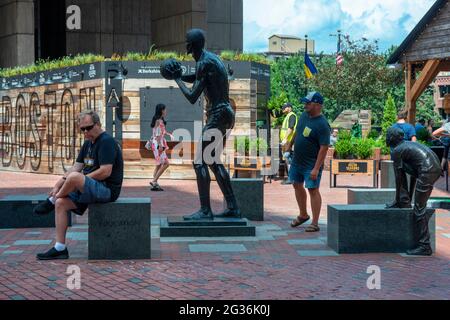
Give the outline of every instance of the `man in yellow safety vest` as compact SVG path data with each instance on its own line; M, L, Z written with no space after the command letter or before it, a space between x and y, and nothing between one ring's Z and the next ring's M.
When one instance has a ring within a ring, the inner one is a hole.
M297 115L293 112L292 103L287 103L282 106L282 112L286 115L281 128L280 133L281 148L282 157L285 162L285 166L287 173L287 177L289 173L289 168L292 161L292 146L294 141L295 132L298 122ZM292 184L288 179L281 184Z

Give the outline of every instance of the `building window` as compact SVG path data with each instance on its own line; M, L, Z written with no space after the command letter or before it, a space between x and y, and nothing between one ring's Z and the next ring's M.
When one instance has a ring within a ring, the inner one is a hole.
M273 45L277 45L277 41L273 41L272 43Z
M445 98L443 97L447 94L450 94L450 85L445 85L447 86L439 86L440 98Z

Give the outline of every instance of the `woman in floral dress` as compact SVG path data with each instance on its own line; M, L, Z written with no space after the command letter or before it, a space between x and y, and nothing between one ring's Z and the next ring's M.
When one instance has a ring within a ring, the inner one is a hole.
M158 104L156 107L155 114L152 120L151 126L152 128L151 149L154 155L156 163L156 167L154 172L153 179L150 183L152 191L163 191L163 190L158 183L158 180L164 172L168 169L169 165L169 160L166 153L168 149L168 145L165 136L168 135L173 139L172 134L166 131L166 124L165 117L167 114L166 106L163 104Z

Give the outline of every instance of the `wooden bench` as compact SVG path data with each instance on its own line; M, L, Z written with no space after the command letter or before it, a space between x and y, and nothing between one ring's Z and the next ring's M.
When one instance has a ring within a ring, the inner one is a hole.
M88 219L89 223L88 232L88 256L90 260L114 260L151 259L151 198L119 198L116 202L90 205Z

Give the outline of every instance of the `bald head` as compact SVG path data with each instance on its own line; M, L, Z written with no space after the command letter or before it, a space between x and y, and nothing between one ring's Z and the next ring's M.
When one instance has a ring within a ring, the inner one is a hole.
M186 37L186 45L187 53L189 54L193 54L194 58L204 49L206 41L205 33L203 30L199 29L192 29L187 32Z

